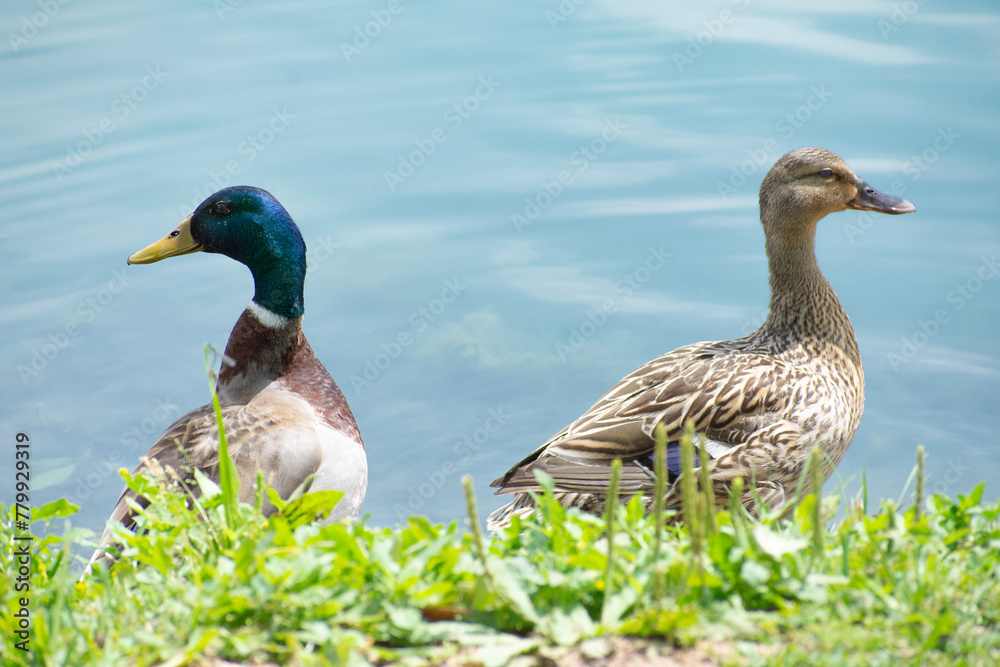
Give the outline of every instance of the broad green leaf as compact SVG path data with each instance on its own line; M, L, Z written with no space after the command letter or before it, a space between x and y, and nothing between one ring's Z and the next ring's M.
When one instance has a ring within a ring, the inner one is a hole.
M757 544L763 552L776 559L780 559L784 555L801 551L809 545L808 540L800 537L791 537L779 534L767 526L759 525L753 528L753 536Z
M71 516L77 512L79 507L71 503L63 498L56 500L34 509L31 513L31 517L32 521L44 521L54 518Z

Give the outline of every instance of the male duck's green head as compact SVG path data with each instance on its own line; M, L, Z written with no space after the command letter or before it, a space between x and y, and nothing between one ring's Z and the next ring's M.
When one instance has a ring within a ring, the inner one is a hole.
M270 193L255 187L237 186L223 189L208 198L169 235L127 258L129 264L148 264L170 257L201 251L224 254L248 266L255 279L254 303L284 318L297 318L303 314L303 287L306 268L306 247L299 230L285 209Z

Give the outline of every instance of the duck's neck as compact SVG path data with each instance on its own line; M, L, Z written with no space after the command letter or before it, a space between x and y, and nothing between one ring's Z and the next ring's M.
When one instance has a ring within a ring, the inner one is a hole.
M830 343L840 348L851 358L860 363L860 357L854 332L848 317L833 289L820 270L815 257L815 222L789 225L785 228L797 230L795 234L769 234L766 242L771 292L769 314L759 333L770 340L789 343L811 341Z
M255 291L252 303L269 312L288 319L300 319L304 312L304 292L305 260L293 261L280 257L268 257L266 261L259 259L247 263L254 277Z
M265 386L285 373L294 355L301 332L301 318L286 318L264 308L253 301L237 321L231 334L225 350L226 357L219 376L218 389L222 405L245 404Z

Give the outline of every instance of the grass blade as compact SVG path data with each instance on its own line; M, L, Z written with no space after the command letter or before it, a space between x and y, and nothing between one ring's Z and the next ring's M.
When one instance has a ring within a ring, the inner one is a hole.
M681 440L681 468L680 481L681 485L683 518L688 527L693 551L695 555L700 554L702 545L701 534L702 536L700 517L699 498L696 487L696 479L694 473L694 458L693 427L689 421Z
M697 450L699 456L700 470L700 481L703 500L703 511L702 524L704 527L705 536L712 536L716 531L715 515L716 511L716 503L714 485L711 478L708 464L709 458L707 451L703 447L699 446Z
M219 485L222 491L227 527L231 530L235 529L237 522L237 504L239 500L239 481L235 471L235 466L229 454L228 446L220 403L217 391L217 378L213 368L212 359L218 353L211 344L205 344L205 363L208 376L213 409L217 424L219 439L219 468L220 474ZM224 364L226 357L222 355Z
M615 562L615 530L616 518L619 508L619 483L622 466L621 459L615 459L612 463L611 475L606 500L605 514L606 526L606 537L608 544L608 550L604 581L604 593L601 618L603 624L609 624L609 603L612 597L611 593Z
M474 543L476 548L477 554L481 561L484 568L485 576L491 580L492 576L487 558L487 554L482 527L479 521L477 503L474 493L474 489L472 479L470 475L463 475L462 482L465 491L468 515Z
M809 473L811 477L811 488L814 500L813 517L812 545L814 550L814 556L818 557L823 554L824 546L824 527L822 513L822 491L823 477L821 467L821 460L822 454L817 446L814 446L809 461Z
M653 595L655 602L661 600L664 594L665 586L665 573L659 561L662 550L664 523L664 511L667 476L666 459L666 433L663 424L658 424L655 431L654 468L655 481L654 488L654 545L652 561L654 565L654 584Z
M925 449L923 445L918 445L917 450L917 468L916 495L914 503L914 518L916 522L920 521L922 517L924 499L926 475L925 474Z

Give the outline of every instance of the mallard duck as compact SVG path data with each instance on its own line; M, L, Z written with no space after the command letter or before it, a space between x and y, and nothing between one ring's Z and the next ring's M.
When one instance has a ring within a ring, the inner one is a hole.
M836 154L821 148L801 148L783 155L764 178L759 197L771 291L769 314L764 324L750 335L728 341L695 343L665 354L630 373L579 418L492 483L498 495L516 493L515 499L489 516L493 529L508 524L514 514L528 515L534 506L527 492L540 490L533 471L542 470L551 475L559 503L601 513L614 458L623 461L620 486L624 498L644 493L648 510L652 505L654 428L662 424L667 436L668 508L679 509L680 439L686 424L691 421L707 456L695 466L708 466L719 505L728 502L730 482L744 478L744 506L756 512L762 504L777 510L789 504L798 490L809 493L808 475L802 476L814 445L822 452L824 481L847 450L861 419L864 397L864 379L858 344L848 316L817 265L814 250L816 224L828 214L849 208L899 215L916 210L909 201L876 191L859 178Z
M301 328L307 249L298 228L281 204L264 189L242 186L230 187L211 195L169 235L127 258L129 264L146 264L199 251L224 254L246 265L254 276L255 295L236 323L228 341L217 386L229 448L240 482L240 500L252 502L257 472L262 470L265 481L285 499L312 475L309 490L337 490L345 493L327 521L357 516L367 488L367 458L357 423L340 389L314 353ZM180 473L198 467L214 480L219 481L218 431L211 404L189 411L166 429L149 451L136 472L147 468L147 459ZM135 494L126 488L109 518L133 528L132 511L125 500ZM101 543L110 544L111 532L106 530Z

